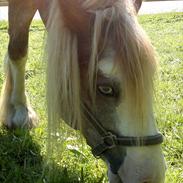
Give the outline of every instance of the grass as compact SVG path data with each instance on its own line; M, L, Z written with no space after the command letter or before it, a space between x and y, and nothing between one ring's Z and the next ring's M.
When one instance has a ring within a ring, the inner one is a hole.
M51 157L46 157L46 146L47 142L46 123L45 92L45 81L44 60L42 63L42 51L44 46L43 39L45 35L44 28L41 22L34 22L31 27L30 32L30 36L29 59L26 68L26 84L29 97L32 104L39 115L40 123L38 127L28 132L17 130L9 131L1 127L0 130L0 182L5 183L48 183L86 182L91 183L107 182L106 173L106 168L102 161L94 158L90 153L90 149L76 132L70 129L66 131L64 126L61 134L58 132L57 137L58 147ZM157 89L156 100L155 113L158 125L165 137L165 141L163 145L163 149L168 167L166 177L166 183L183 183L183 33L183 13L170 13L172 14L150 15L139 16L140 22L149 35L158 53L160 62L159 79L156 83L156 91ZM7 22L0 21L0 60L3 60L6 50L8 41L7 28ZM0 87L2 86L3 78L3 64L0 65ZM54 161L47 161L51 159Z
M160 67L159 77L159 81L156 85L157 92L156 101L156 114L157 122L161 132L165 135L165 141L163 145L163 149L167 163L168 168L167 171L167 183L179 183L183 182L183 33L182 35L183 29L183 13L173 13L171 14L157 15L147 16L143 16L139 19L145 29L148 33L152 40L153 44L154 44L159 55Z

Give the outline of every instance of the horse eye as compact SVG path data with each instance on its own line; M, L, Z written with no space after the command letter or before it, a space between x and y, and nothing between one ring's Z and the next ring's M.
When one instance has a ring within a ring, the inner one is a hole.
M114 96L114 91L112 87L108 86L98 86L98 91L102 94L108 96Z

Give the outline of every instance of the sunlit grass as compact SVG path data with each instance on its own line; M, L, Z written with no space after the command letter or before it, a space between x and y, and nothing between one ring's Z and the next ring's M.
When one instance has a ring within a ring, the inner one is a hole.
M33 106L39 115L40 123L38 127L29 132L15 131L8 131L0 127L0 182L12 183L13 182L22 183L20 182L30 183L49 182L53 183L66 182L107 182L105 165L99 160L95 159L90 153L90 149L81 138L78 134L71 130L63 130L63 134L58 133L57 136L58 145L57 152L53 152L52 157L48 157L54 160L50 169L50 163L46 154L47 135L46 128L46 121L45 82L45 66L43 58L43 53L45 32L43 25L39 22L34 22L30 31L30 36L29 59L26 68L26 85L29 98ZM148 33L158 53L160 62L159 79L156 83L156 105L155 109L158 126L165 137L165 141L163 145L163 149L167 163L167 174L166 183L183 183L183 103L183 17L183 13L171 13L171 14L140 16L139 19L142 25ZM7 22L0 22L0 60L3 61L7 46L8 41L7 26ZM3 78L3 64L0 65L0 86L2 86Z
M154 45L155 46L159 56L160 65L159 72L159 79L156 84L157 95L156 96L156 115L159 128L160 126L160 131L165 135L165 141L163 145L163 148L167 164L167 183L179 183L183 182L183 25L183 14L179 13L173 14L160 15L144 16L140 17L141 22L151 38Z

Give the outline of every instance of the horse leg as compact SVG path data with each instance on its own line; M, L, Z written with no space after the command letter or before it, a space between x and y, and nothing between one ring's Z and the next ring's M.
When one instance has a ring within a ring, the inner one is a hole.
M9 0L9 40L8 53L5 61L6 67L6 78L1 96L0 109L1 109L0 114L0 119L3 124L10 128L17 127L31 128L31 127L35 126L37 122L37 118L36 114L28 102L25 93L25 66L27 59L28 37L29 31L29 27L33 17L37 9L36 6L32 0L28 0L24 1L20 0Z

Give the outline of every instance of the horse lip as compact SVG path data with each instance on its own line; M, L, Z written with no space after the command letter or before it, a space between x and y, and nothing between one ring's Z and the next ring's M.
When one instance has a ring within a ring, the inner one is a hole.
M124 183L121 178L118 174L113 174L115 173L111 172L110 168L108 171L109 182L112 183Z
M112 173L118 175L119 168L121 167L125 159L126 155L126 148L117 146L113 147L115 148L110 149L103 153L103 155L102 155L104 160L107 162L109 168Z

